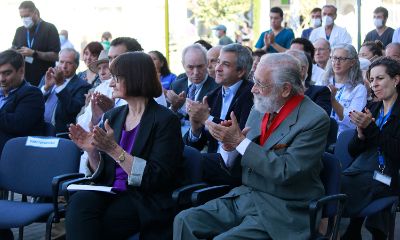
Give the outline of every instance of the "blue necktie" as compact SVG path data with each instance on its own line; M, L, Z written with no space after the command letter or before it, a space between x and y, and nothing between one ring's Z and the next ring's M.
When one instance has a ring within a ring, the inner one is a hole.
M188 98L194 101L195 100L196 90L196 86L195 84L191 84L189 87L188 96Z
M52 119L54 112L55 109L58 101L58 98L54 89L53 89L49 95L45 103L45 109L44 118L45 122L52 123Z

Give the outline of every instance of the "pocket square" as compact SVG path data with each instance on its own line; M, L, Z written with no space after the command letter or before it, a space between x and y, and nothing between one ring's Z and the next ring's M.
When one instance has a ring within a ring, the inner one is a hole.
M288 145L286 144L277 144L273 146L272 149L274 150L278 150L283 149L288 147Z

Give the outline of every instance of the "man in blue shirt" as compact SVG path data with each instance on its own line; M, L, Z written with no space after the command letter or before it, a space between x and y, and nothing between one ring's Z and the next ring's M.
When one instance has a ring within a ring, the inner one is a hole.
M270 11L270 19L271 29L262 33L261 34L255 46L255 48L264 50L268 53L285 52L290 46L291 42L294 38L294 34L291 28L282 28L283 14L283 10L278 7L273 7Z

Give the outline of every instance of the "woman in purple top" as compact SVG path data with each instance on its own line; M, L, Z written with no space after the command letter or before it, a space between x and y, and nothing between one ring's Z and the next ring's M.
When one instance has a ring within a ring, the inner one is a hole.
M163 89L168 90L170 89L170 86L172 82L176 79L176 75L172 73L171 72L169 68L167 60L163 54L161 52L154 50L155 51L150 51L149 54L151 57L155 65L157 73L161 82Z
M162 89L154 65L150 56L141 52L133 52L120 55L112 62L110 69L113 75L113 79L110 84L113 89L113 98L121 98L127 101L127 105L112 109L104 115L104 128L96 126L91 132L87 132L78 125L71 125L70 130L70 137L79 147L88 152L89 159L88 166L94 184L112 186L115 194L91 191L81 191L72 195L68 207L66 218L67 239L125 239L139 231L141 239L169 239L172 232L172 225L174 214L174 206L171 196L174 189L178 187L183 175L182 171L183 165L182 155L183 149L183 144L180 132L180 123L177 117L168 109L156 103L152 98L161 95Z

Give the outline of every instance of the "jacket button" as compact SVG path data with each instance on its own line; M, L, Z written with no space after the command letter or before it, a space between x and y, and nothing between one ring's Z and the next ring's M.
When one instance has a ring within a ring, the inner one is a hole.
M248 168L248 174L251 174L253 170L252 168Z

